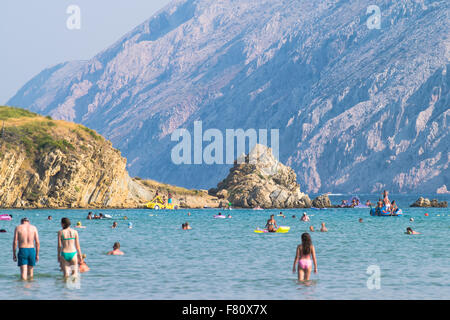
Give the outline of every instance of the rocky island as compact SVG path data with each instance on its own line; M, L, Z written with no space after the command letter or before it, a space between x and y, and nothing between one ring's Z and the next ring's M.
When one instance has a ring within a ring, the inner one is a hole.
M234 206L246 208L252 208L256 207L267 208L306 208L311 207L311 201L308 196L300 191L300 187L296 180L296 175L292 168L286 166L279 162L273 155L271 149L263 145L257 144L252 150L241 162L236 161L227 177L217 185L217 188L213 188L209 190L209 194L223 198L227 198Z

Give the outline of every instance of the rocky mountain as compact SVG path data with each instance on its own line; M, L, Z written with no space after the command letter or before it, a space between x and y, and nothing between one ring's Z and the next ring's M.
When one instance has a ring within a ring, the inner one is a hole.
M311 201L308 196L300 191L300 187L296 180L296 174L292 169L279 162L273 155L271 149L263 145L257 144L247 156L240 163L236 162L234 166L230 169L229 175L214 188L210 189L211 194L227 198L235 206L246 208L262 207L263 208L307 208L311 207Z
M101 208L110 207L121 208L126 207L130 208L141 207L155 196L155 190L164 191L169 190L176 195L174 204L182 204L187 207L203 207L206 203L210 206L219 206L218 199L196 191L161 184L151 181L130 178L126 169L126 159L121 156L120 152L112 147L111 143L87 127L73 123L41 116L26 110L0 106L0 119L2 126L0 133L0 208L38 208L42 207L59 208Z
M303 190L310 192L378 192L385 188L395 192L432 192L449 189L449 47L449 1L407 0L403 1L289 0L176 0L90 60L66 62L44 70L21 88L8 102L55 118L83 123L107 137L129 160L128 168L132 174L190 187L209 188L226 175L231 165L215 164L175 165L170 157L175 144L170 137L175 128L187 128L192 133L194 121L201 120L204 129L279 129L279 160L292 167Z

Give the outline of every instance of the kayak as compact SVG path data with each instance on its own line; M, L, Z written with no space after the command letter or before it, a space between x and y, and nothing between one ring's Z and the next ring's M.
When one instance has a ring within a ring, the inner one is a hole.
M279 226L275 232L270 232L266 229L260 229L258 228L253 231L256 233L285 233L289 232L290 228L291 227L285 226Z

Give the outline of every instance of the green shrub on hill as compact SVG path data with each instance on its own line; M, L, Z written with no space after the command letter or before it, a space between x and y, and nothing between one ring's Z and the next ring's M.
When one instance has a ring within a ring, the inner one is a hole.
M11 107L5 106L0 106L0 120L5 120L13 118L30 117L34 117L38 116L37 114L30 111L24 109Z

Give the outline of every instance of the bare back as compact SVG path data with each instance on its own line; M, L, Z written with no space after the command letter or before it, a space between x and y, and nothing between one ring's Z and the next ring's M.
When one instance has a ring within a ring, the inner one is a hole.
M68 228L60 231L59 237L60 241L60 246L62 247L62 251L65 252L72 252L76 251L77 242L76 241L78 237L78 233L77 231L70 228Z
M15 241L18 241L19 247L20 248L34 248L35 244L34 246L35 240L38 242L37 237L37 228L34 226L28 223L24 223L16 227L15 234Z

